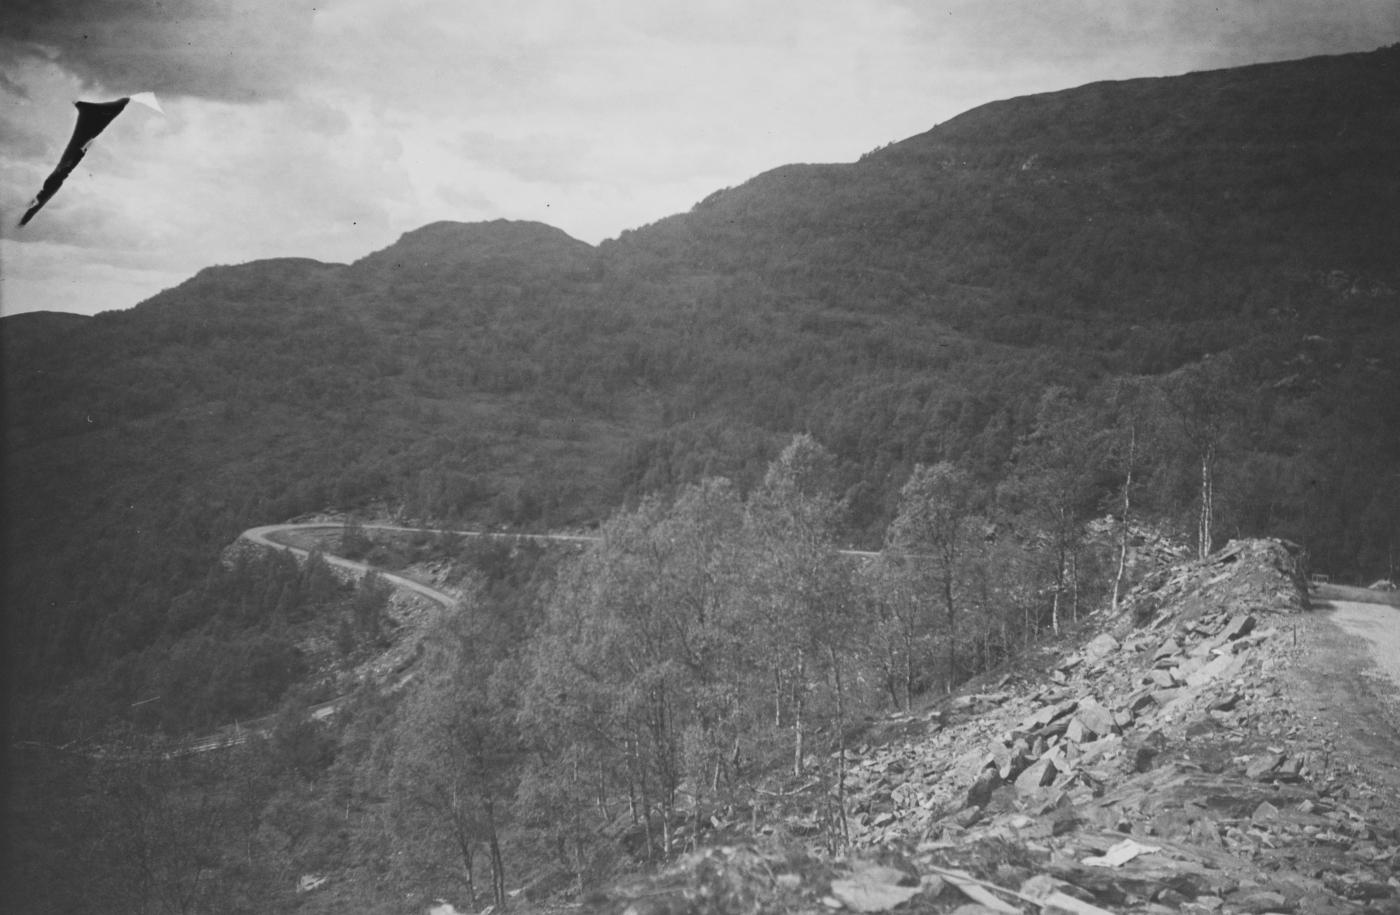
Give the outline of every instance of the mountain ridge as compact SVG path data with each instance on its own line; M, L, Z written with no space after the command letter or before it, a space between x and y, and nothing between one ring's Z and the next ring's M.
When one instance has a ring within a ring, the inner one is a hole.
M1389 45L1372 51L1192 72L1180 75L1109 80L985 103L924 131L867 153L860 162L917 159L943 152L943 147L972 145L986 149L1004 142L1054 144L1089 126L1102 136L1102 125L1114 125L1130 144L1179 140L1183 128L1207 136L1224 148L1236 143L1258 144L1272 127L1280 134L1272 140L1359 140L1357 134L1383 140L1400 133L1400 107L1392 103L1400 88L1400 45ZM710 209L742 188L778 185L774 192L788 192L848 173L860 163L792 163L762 172L737 187L718 190L688 213L665 217L648 226L627 230L595 248L548 224L527 220L500 219L466 222L442 220L404 232L394 243L344 264L297 257L273 257L239 264L204 267L191 280L224 270L264 265L258 269L360 267L392 261L429 265L478 245L477 256L502 256L511 245L559 242L558 248L597 251L650 229ZM1266 106L1255 105L1251 91L1272 80L1277 100L1306 108L1306 116L1270 117ZM1210 105L1190 100L1166 119L1157 108L1180 99L1183 87L1213 95ZM1031 162L1042 153L1025 148L1024 170L1045 169L1053 164ZM1379 80L1387 91L1365 92ZM1235 96L1223 110L1218 103L1226 95ZM1198 111L1217 115L1204 119L1192 116Z
M936 140L952 142L972 133L980 144L999 141L998 132L1014 125L1020 132L1031 131L1047 141L1054 141L1056 132L1071 133L1087 124L1141 141L1146 125L1211 133L1222 144L1245 137L1256 142L1270 130L1286 128L1285 136L1304 137L1340 130L1368 110L1377 116L1369 125L1377 136L1393 136L1397 117L1393 107L1383 102L1387 95L1366 92L1376 80L1400 85L1400 44L1363 52L1191 72L1177 76L1147 77L1100 81L1075 87L990 102L958 115L929 130L871 154L896 153ZM1260 85L1295 108L1307 106L1304 117L1273 117L1256 103ZM1224 117L1219 103L1223 96L1232 96ZM1169 104L1171 119L1156 109ZM1208 94L1210 105L1199 102L1201 94ZM1337 104L1338 98L1351 98L1352 104ZM1170 139L1168 135L1154 135L1153 139ZM1366 129L1364 120L1352 126Z

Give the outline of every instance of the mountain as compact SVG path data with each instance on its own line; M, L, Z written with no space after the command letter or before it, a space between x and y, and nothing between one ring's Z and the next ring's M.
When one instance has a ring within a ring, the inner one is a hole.
M1025 323L1028 314L1129 321L1246 316L1308 294L1320 279L1338 270L1366 285L1393 288L1397 175L1387 164L1389 148L1400 127L1395 95L1400 81L1400 53L1393 48L1368 54L1091 86L984 105L920 135L867 154L858 164L788 166L706 199L693 212L623 236L621 245L694 269L758 269L770 280L801 268L803 289L811 290L813 269L845 291L856 283L867 308L919 305L956 314L964 302L977 313L966 318L984 327L997 317Z
M538 223L497 220L487 223L467 224L440 221L404 234L393 246L356 261L349 272L355 281L371 286L386 286L404 281L417 282L487 281L494 277L504 281L549 280L588 272L594 261L593 247L555 228Z
M1392 474L1400 461L1400 175L1392 161L1400 124L1400 47L1367 53L1086 87L993 103L844 165L786 165L595 248L535 222L433 223L348 266L291 258L212 268L130 310L87 318L38 314L4 318L6 604L18 685L43 692L132 660L161 640L170 604L191 589L239 529L327 508L388 510L412 518L531 528L592 524L626 500L715 474L749 487L792 432L809 431L834 452L853 545L877 546L912 465L949 459L967 469L995 505L1016 511L1008 482L1027 471L1026 448L1059 408L1102 432L1117 422L1112 391L1134 384L1162 394L1153 472L1140 504L1165 524L1189 527L1201 475L1184 404L1190 388L1212 421L1216 528L1232 535L1279 535L1305 543L1317 566L1340 576L1383 575L1397 548ZM1080 508L1100 510L1121 484L1111 469L1086 466Z

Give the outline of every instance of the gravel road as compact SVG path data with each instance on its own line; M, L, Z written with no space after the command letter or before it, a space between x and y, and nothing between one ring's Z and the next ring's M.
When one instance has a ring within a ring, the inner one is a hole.
M1330 619L1344 631L1365 641L1375 668L1369 674L1389 681L1396 689L1400 691L1400 609L1382 604L1363 603L1346 601L1333 601Z

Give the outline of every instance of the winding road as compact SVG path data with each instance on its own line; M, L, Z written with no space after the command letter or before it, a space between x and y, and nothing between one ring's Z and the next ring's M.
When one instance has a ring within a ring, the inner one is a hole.
M312 550L286 542L286 538L299 534L342 531L345 527L345 522L304 522L261 526L245 530L238 539L265 549L286 551L304 561ZM451 595L418 581L369 564L322 552L323 559L331 566L349 571L359 576L372 572L377 573L390 586L423 597L449 612L461 610L460 601ZM253 736L267 735L275 720L269 716L255 721L226 726L218 731L182 742L170 755L185 755L238 746ZM361 530L400 533L444 534L464 537L586 544L599 540L597 536L566 534L524 534L400 526L375 523L360 524ZM322 720L335 713L344 701L343 696L312 707L311 718Z
M359 524L361 530L458 536L489 539L503 539L548 542L592 543L598 540L597 536L561 534L524 534L430 528L407 527L375 523ZM292 523L254 527L242 533L238 539L268 548L285 550L301 558L306 558L310 551L279 540L276 535L281 534L344 530L346 524L333 522L315 522L311 523ZM415 592L449 609L455 609L458 601L444 593L411 579L382 570L368 564L324 553L324 557L330 565L361 573L378 572L389 584Z
M237 540L263 548L284 551L304 560L312 550L286 542L297 535L343 531L345 521L276 524L254 527L243 532ZM570 534L530 534L399 526L379 523L363 523L358 526L365 531L413 534L448 535L474 538L518 540L547 543L570 543L586 545L600 540L596 535ZM321 553L328 565L360 575L377 572L388 585L423 597L449 612L461 609L460 602L453 596L416 580L368 564L327 553ZM183 755L206 752L240 745L255 735L267 735L275 720L270 716L255 721L226 726L217 732L185 741L170 755ZM310 715L319 720L332 716L344 701L343 696L312 707ZM844 555L868 558L878 556L877 552L854 550L839 550Z

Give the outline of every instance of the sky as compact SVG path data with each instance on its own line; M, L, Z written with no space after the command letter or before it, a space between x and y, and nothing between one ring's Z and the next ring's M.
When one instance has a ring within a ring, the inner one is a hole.
M1372 49L1400 41L1400 2L1393 0L579 0L79 0L3 0L0 20L0 315L40 310L92 313L131 306L207 267L286 255L349 263L432 221L516 219L544 221L592 244L687 209L710 193L791 162L847 162L986 102L1091 83ZM73 129L75 100L104 101L145 91L156 92L165 114L132 104L105 130L56 196L22 229L15 224L55 164Z

